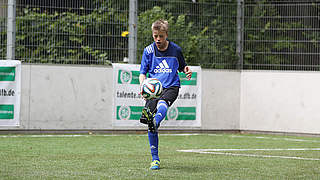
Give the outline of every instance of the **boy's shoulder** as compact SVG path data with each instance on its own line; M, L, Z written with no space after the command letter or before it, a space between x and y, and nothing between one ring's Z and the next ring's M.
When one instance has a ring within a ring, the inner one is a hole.
M174 49L176 49L180 51L181 51L181 47L175 43L171 41L169 41L170 43L170 47Z
M154 52L154 48L153 43L145 47L145 50L144 50L146 54L150 54Z

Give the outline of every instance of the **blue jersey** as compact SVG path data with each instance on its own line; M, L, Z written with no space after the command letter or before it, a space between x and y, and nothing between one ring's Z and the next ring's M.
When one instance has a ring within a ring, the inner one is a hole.
M176 86L180 87L180 80L178 75L178 71L182 72L186 64L184 58L181 51L180 47L174 43L169 41L168 48L164 51L159 51L156 46L155 42L146 47L144 50L142 58L140 70L140 74L145 74L149 73L148 78L155 78L159 79L165 89L172 86Z

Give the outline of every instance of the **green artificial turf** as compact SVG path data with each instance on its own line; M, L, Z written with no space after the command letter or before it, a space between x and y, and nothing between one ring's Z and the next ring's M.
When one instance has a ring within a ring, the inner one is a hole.
M147 135L68 135L64 136L60 135L47 136L43 135L16 135L0 136L0 179L10 180L35 179L159 179L276 179L320 179L320 150L313 148L320 148L320 137L307 137L260 135L222 134L178 135L160 134L159 154L161 161L161 169L156 171L149 170L151 158ZM208 153L184 152L178 150L217 149L205 151ZM211 154L217 152L221 154Z

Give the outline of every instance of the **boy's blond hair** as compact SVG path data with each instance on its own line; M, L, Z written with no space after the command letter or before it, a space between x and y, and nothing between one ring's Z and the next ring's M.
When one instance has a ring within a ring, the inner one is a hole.
M168 27L169 29L168 21L161 19L158 20L153 23L151 29L152 27L152 31L155 30L159 31L163 31L167 33L168 33Z

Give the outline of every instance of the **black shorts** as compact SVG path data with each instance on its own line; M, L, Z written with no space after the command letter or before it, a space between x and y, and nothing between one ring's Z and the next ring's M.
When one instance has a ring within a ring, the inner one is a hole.
M175 86L174 86L172 87L171 87L163 89L163 91L160 97L160 98L150 100L146 100L145 108L146 107L148 107L151 111L151 112L155 113L157 104L159 100L163 100L168 104L169 108L177 98L179 93L179 87Z

